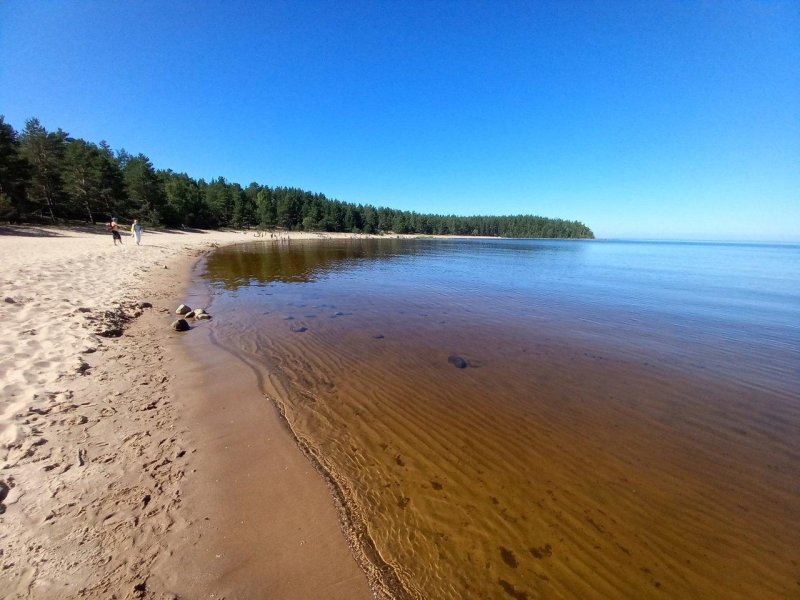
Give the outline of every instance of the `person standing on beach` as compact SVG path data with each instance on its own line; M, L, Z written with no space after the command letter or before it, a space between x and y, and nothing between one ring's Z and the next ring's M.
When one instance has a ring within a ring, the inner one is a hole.
M135 219L131 227L131 232L134 238L136 245L140 245L141 239L142 228L137 219Z
M116 218L112 218L111 222L107 224L107 230L111 232L115 247L118 240L121 246L123 244L121 236Z

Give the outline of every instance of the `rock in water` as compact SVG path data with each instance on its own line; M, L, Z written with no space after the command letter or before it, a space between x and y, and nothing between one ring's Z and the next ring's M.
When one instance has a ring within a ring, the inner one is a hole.
M196 314L195 318L198 320L207 320L212 318L210 314L206 313L199 313L201 314Z
M187 331L191 328L188 323L185 319L178 319L172 323L172 328L176 331Z
M466 368L468 366L468 362L463 358L457 355L452 355L448 357L448 362L457 368L462 369Z
M183 315L184 315L192 311L192 310L189 306L182 304L175 310L176 314Z
M198 315L197 314L195 310L194 310L187 312L184 316L184 318L194 318Z
M194 309L195 316L196 315L198 315L206 313L206 311L202 308L196 308L198 309Z
M11 304L15 304L16 302L16 300L14 298L10 297L5 297L4 300L4 302Z

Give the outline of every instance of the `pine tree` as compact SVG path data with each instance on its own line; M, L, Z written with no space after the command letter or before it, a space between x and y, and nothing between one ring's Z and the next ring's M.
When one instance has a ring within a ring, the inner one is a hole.
M162 217L161 213L166 203L166 197L150 160L144 154L140 154L135 157L126 160L123 174L132 210L130 215L152 223L160 223Z
M17 134L13 127L5 122L4 117L0 114L0 219L17 220L24 211L27 184L30 176L30 166L26 159L20 155L20 147Z
M55 132L48 132L41 124L38 119L33 118L26 121L26 127L20 138L20 149L21 153L31 165L31 179L28 188L27 200L37 207L40 215L47 213L51 221L55 221L56 213L60 211L64 195L63 193L61 175L62 163L67 134L60 129Z

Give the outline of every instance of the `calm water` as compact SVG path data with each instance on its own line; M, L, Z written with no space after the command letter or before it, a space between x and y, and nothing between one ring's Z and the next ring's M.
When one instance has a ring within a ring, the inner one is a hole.
M398 597L438 598L797 597L800 587L800 247L794 245L479 240L384 240L262 242L221 249L208 259L206 277L214 290L214 338L263 372L267 394L280 405L297 437L336 481L350 515L349 530L375 568L372 581Z

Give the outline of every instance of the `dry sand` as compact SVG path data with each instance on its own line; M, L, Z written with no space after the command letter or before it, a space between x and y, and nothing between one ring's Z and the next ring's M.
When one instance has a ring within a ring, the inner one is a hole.
M183 300L195 258L215 245L254 240L242 232L144 232L142 247L125 235L125 245L114 247L110 235L95 230L0 227L0 543L0 595L6 598L349 598L372 598L365 577L350 553L325 484L295 445L270 405L259 393L253 372L211 344L202 323L183 335L168 330L174 307Z

